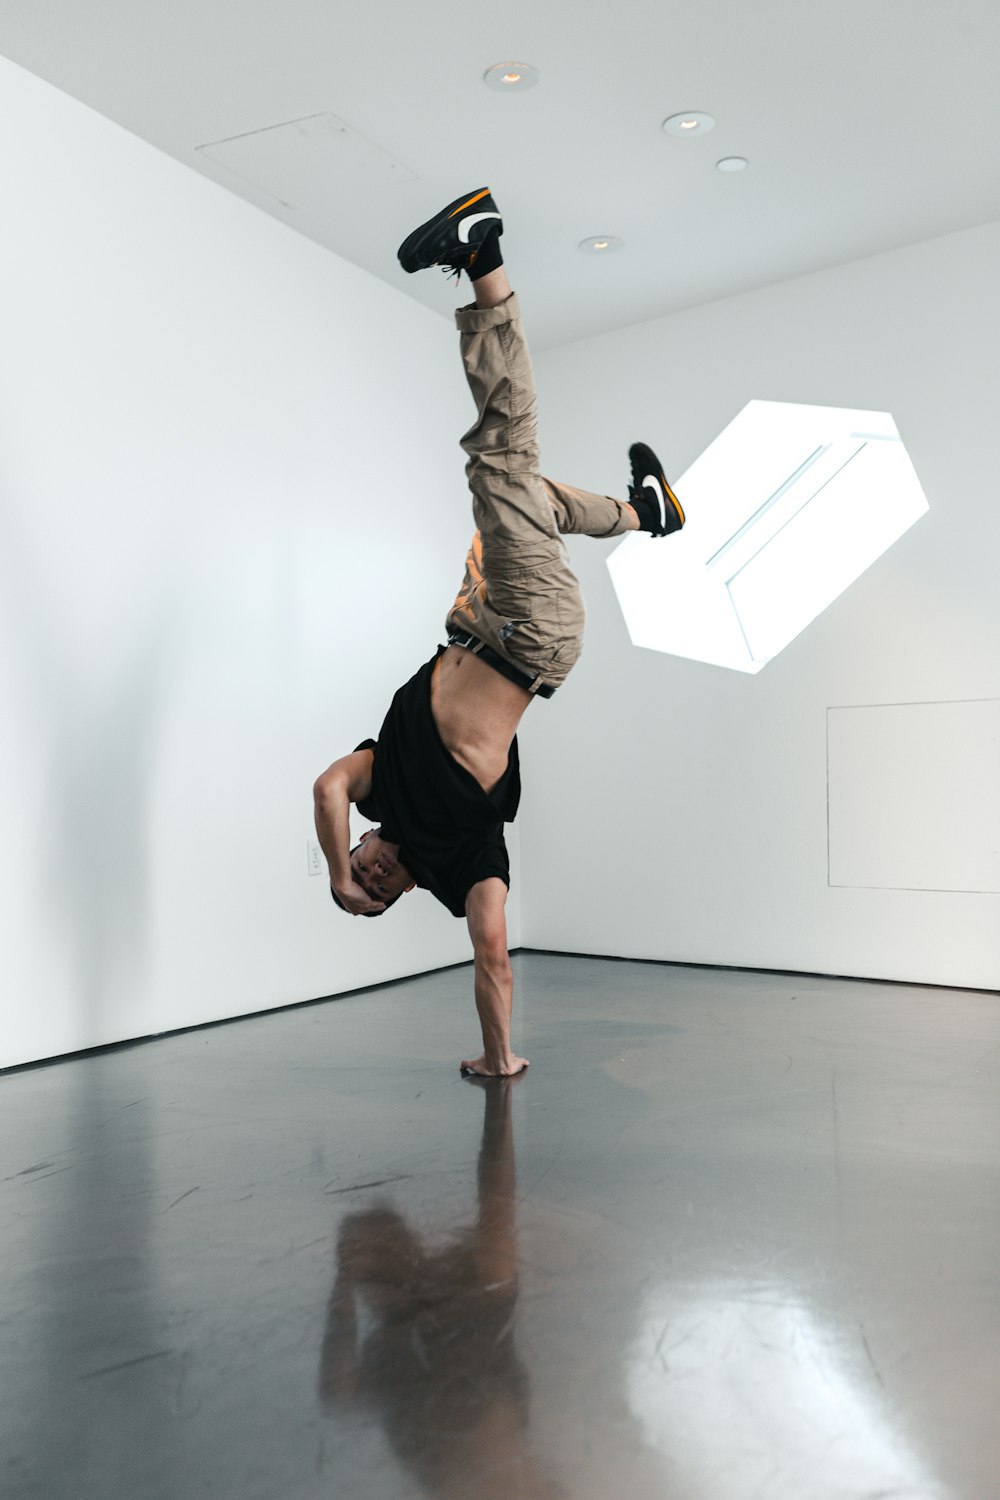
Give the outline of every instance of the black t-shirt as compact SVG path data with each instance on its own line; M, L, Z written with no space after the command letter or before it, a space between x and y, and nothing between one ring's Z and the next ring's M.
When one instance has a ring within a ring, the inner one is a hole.
M521 793L517 739L512 740L507 767L498 784L487 794L472 775L453 758L442 741L431 709L430 685L434 665L445 648L441 647L395 694L376 743L369 738L356 748L374 750L371 793L357 804L364 817L381 824L384 838L400 846L400 858L419 886L429 889L457 918L465 915L465 897L473 884L496 875L510 886L509 863L502 825L515 819Z

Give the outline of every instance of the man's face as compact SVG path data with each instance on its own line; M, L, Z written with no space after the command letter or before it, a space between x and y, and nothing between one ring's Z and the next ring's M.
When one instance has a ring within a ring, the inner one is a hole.
M414 881L409 871L400 863L398 846L382 839L380 832L369 831L362 835L361 843L351 858L353 878L374 900L389 901L414 886Z

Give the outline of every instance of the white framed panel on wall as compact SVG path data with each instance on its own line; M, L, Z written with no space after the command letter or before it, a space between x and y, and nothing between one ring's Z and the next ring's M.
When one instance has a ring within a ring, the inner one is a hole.
M830 886L1000 895L1000 698L968 701L872 705L828 709L828 870Z

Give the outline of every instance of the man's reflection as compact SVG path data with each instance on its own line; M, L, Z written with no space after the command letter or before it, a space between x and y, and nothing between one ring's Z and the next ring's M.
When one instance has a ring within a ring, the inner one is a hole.
M360 1406L377 1414L396 1454L432 1497L492 1500L557 1500L565 1492L544 1476L526 1444L529 1401L528 1375L515 1350L514 1327L518 1288L515 1167L511 1121L511 1093L525 1075L509 1078L465 1080L484 1095L484 1127L478 1167L478 1209L474 1222L447 1249L429 1250L393 1207L378 1207L346 1217L339 1232L336 1277L329 1304L320 1375L321 1396L328 1407ZM374 1326L358 1341L358 1301Z

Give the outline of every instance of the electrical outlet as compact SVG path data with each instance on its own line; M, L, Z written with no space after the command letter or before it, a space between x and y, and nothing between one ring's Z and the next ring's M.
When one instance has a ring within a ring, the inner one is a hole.
M307 840L307 871L309 876L316 876L321 874L323 869L323 856L319 844L314 840Z

